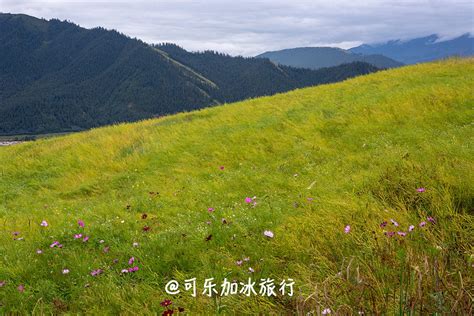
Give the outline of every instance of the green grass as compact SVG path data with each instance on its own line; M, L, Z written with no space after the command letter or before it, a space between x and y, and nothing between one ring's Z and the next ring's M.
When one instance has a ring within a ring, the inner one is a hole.
M446 61L400 68L333 84L132 124L124 124L0 149L0 279L7 282L0 290L0 314L16 312L29 313L162 314L161 300L172 299L174 308L182 307L190 314L320 313L327 308L340 314L470 314L473 308L474 221L473 216L473 105L474 59L452 59ZM200 291L205 278L244 280L250 276L254 278L295 279L295 295L264 298L259 296L191 297L187 292L173 297L164 292L165 282L196 277ZM135 257L140 270L132 274L120 275L131 255ZM384 231L405 231L412 223L416 228L405 237L384 235ZM87 243L74 239L73 235L82 231L91 238ZM421 228L417 225L429 216L437 221ZM255 206L246 204L244 198L257 196ZM48 247L55 239L65 246L61 249ZM275 232L272 240L262 235L265 229ZM93 278L89 272L102 268L103 274ZM240 267L235 262L245 257L251 258ZM23 240L14 240L13 231L18 231ZM81 230L77 223L81 218L87 226ZM48 220L49 227L40 227L41 220ZM400 228L392 226L390 218L400 223ZM378 226L383 220L390 223L383 229ZM350 233L344 234L345 225L351 225ZM65 267L71 271L66 276L61 273ZM416 192L419 187L425 187L427 192ZM21 283L25 292L16 290Z

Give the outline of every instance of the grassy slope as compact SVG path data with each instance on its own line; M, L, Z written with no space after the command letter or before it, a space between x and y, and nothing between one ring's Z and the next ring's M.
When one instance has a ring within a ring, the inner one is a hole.
M139 123L114 126L0 149L0 279L8 282L0 290L0 311L27 310L44 311L100 311L105 307L110 312L159 312L161 299L171 298L174 304L193 311L290 312L331 310L399 313L401 309L429 312L465 311L472 307L473 222L472 125L474 60L454 60L401 68L332 84ZM232 297L211 299L190 296L172 297L162 293L167 280L197 277L201 283L208 277L244 280L249 266L255 269L254 277L295 278L298 290L296 296L273 299ZM391 218L397 220L404 231L410 223L417 226L407 237L386 237L378 224ZM136 257L141 270L133 275L119 276L131 255ZM80 232L77 219L83 219L91 239L88 243L73 240L72 234ZM433 215L437 222L420 229L417 224ZM253 207L243 203L246 196L256 196L257 205ZM105 269L105 274L94 278L88 272L98 268ZM48 248L53 240L62 241L64 249ZM275 239L266 239L262 234L268 228L275 233ZM12 231L20 231L25 240L13 241ZM234 261L248 256L251 260L240 267ZM50 227L39 227L42 219L49 221ZM25 293L16 291L19 284L25 284ZM350 224L352 231L344 235L344 226ZM416 192L417 187L427 187L425 194ZM152 227L148 233L141 230L144 224ZM62 268L70 269L70 275L61 275ZM101 250L106 244L111 247L107 254ZM142 212L149 214L146 220L141 219ZM43 255L36 254L35 249L43 249ZM222 217L230 224L222 225Z

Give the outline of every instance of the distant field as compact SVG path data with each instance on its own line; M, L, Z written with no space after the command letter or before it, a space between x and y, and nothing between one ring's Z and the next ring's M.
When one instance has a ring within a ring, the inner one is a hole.
M474 263L473 95L474 59L453 59L439 62L399 68L332 84L137 123L114 126L0 148L0 314L21 313L160 314L170 309L176 314L328 314L423 314L468 315L473 313ZM251 277L256 283L256 295L202 296L204 279L213 277L219 288L223 280L245 282ZM282 295L267 297L259 295L259 283L268 277L276 282L294 279L294 296ZM173 278L181 283L195 277L199 288L196 298L182 288L179 295L166 294L164 285Z

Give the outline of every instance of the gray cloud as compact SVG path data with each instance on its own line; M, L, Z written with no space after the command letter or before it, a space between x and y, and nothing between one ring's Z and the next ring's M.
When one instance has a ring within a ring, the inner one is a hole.
M265 51L291 47L312 46L334 46L346 48L363 43L370 43L400 38L404 39L437 33L446 38L456 36L466 32L474 33L474 6L470 0L367 0L363 1L345 0L322 1L316 0L261 0L257 1L241 0L145 0L123 1L59 0L0 0L0 11L5 12L29 14L37 17L66 19L88 28L98 26L115 29L130 36L139 38L150 43L167 41L176 43L190 50L212 49L236 55L251 56Z

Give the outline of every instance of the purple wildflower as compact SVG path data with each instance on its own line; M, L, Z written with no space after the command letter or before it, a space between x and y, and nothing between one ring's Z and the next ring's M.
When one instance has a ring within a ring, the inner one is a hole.
M419 188L418 187L416 191L420 193L422 193L426 191L426 188L422 187Z
M238 260L237 262L236 260L236 265L239 266L241 266L243 262L242 260Z
M405 237L407 233L406 232L398 231L397 234L402 237Z
M133 257L131 257L128 262L129 265L131 265L135 262L135 258Z
M85 227L85 224L83 220L78 220L78 225L83 228Z
M75 239L79 239L82 238L82 234L75 234L74 237Z
M97 276L103 273L103 270L102 269L99 269L91 271L91 276Z
M427 216L427 221L432 222L430 223L435 224L436 221L435 220L433 217L429 216L428 218Z
M388 224L387 221L383 221L380 225L380 228L385 228L387 225Z
M398 227L399 226L398 221L397 223L394 219L390 219L391 223L395 226Z
M85 236L83 239L83 242L87 242L89 240L89 236Z
M48 222L45 220L43 220L40 225L40 226L45 227L47 227L48 226Z
M427 222L423 221L418 225L421 227L425 227L426 225L426 223Z
M344 231L347 235L351 230L351 227L352 226L349 225L345 226Z
M410 225L408 229L409 232L412 232L414 230L415 226L414 225Z
M22 284L20 284L17 288L17 290L21 293L23 293L25 290L25 286Z

